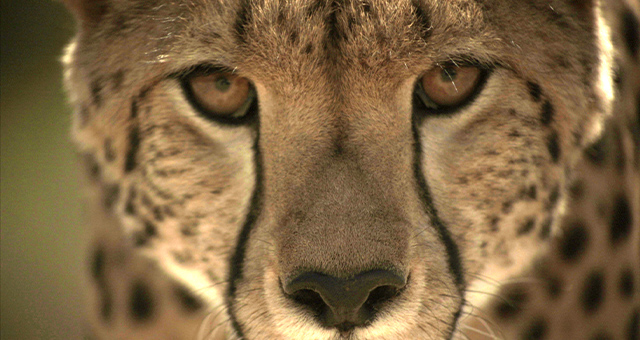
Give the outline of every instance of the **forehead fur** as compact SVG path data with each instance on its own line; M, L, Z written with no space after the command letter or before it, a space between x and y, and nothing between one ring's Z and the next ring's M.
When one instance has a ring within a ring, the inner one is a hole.
M510 67L543 71L561 64L572 66L594 63L595 57L585 56L584 51L593 50L594 39L582 26L592 24L589 16L577 16L570 6L574 6L573 1L558 0L552 1L457 0L453 1L431 0L299 0L283 1L248 0L146 1L121 1L104 2L99 19L82 27L77 61L87 68L104 69L123 62L140 62L136 71L142 74L160 76L185 70L199 63L209 63L243 71L257 78L274 78L285 70L296 72L313 72L321 68L339 73L348 68L368 70L392 67L394 72L405 70L415 74L436 63L459 57L487 63L499 63ZM545 39L529 39L532 34ZM572 60L580 54L584 60Z

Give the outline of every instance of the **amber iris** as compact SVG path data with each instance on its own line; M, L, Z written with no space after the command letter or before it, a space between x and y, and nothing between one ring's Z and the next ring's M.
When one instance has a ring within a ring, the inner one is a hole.
M250 93L250 82L245 78L229 73L221 73L191 76L188 80L193 98L197 101L198 105L200 106L211 114L223 116L231 116L237 113L247 101Z
M439 106L447 107L459 105L472 95L478 85L481 78L482 71L478 67L470 66L461 66L451 65L449 66L436 66L425 74L421 79L421 84L425 93L432 102Z

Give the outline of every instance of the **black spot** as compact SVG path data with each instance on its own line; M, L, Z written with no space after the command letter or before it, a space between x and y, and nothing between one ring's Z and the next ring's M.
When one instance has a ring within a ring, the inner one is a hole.
M137 125L132 126L128 136L129 148L126 155L125 162L125 167L124 169L126 173L131 172L137 165L137 155L140 143L139 134L139 129Z
M535 225L535 218L531 217L524 221L524 222L519 228L517 231L517 235L520 236L526 235L532 231Z
M559 297L562 292L562 283L560 279L556 277L551 277L547 278L547 291L550 297L554 299Z
M195 312L201 309L203 305L202 301L191 293L187 288L181 285L176 285L174 288L174 292L179 301L186 311L191 312Z
M559 187L557 184L552 190L549 196L548 200L546 204L546 208L547 210L551 210L555 208L558 202L559 196Z
M113 314L113 299L111 294L107 288L105 287L104 287L100 289L101 291L100 296L101 294L101 300L100 313L102 318L106 321L110 321Z
M613 340L613 337L607 333L603 331L600 331L593 336L592 335L591 340Z
M604 275L599 271L593 271L585 280L581 296L581 300L583 308L586 313L590 314L594 312L602 305L604 298Z
M547 143L547 147L552 160L555 163L557 163L559 159L560 155L560 148L558 138L558 136L556 132L552 132L548 139Z
M250 21L251 11L251 6L250 1L246 0L240 1L240 7L236 14L236 18L234 26L234 29L237 40L241 43L245 43L246 41L247 27Z
M104 282L105 276L105 252L102 246L98 246L94 251L91 263L91 274L94 279L99 282Z
M113 162L115 159L115 150L114 150L111 138L106 138L104 142L104 147L103 145L104 150L105 160L108 162Z
M581 199L584 195L585 189L585 185L583 181L581 180L576 180L570 184L569 189L568 187L569 193L572 199L577 200Z
M146 207L150 209L153 207L153 203L147 193L148 192L142 192L141 199L141 203Z
M139 106L138 108L138 103L137 99L134 98L131 103L130 113L130 117L132 120L137 118L138 114Z
M601 165L605 161L606 155L606 142L604 138L601 138L595 142L587 147L584 152L586 157L592 164L597 165Z
M630 318L626 327L626 334L627 340L636 340L640 339L640 309L636 309L632 314Z
M303 52L305 54L310 54L314 51L314 47L313 44L309 43L304 47Z
M124 77L124 72L123 70L119 70L112 75L112 86L114 91L116 91L120 89L123 83Z
M130 304L131 315L135 321L141 322L148 321L152 317L154 310L154 303L152 295L148 286L140 281L136 281L133 285L131 289Z
M112 208L115 203L118 199L120 191L120 188L118 184L109 184L104 188L103 199L104 206L108 209Z
M98 107L100 107L102 103L102 99L101 94L103 87L103 82L101 78L99 78L94 80L91 84L91 93L93 104Z
M133 234L133 241L135 246L138 247L147 245L151 239L157 235L157 230L156 226L149 221L145 220L143 223L143 229Z
M133 241L135 246L138 247L144 246L148 244L149 240L149 237L144 233L140 232L133 234Z
M135 215L136 213L136 209L134 204L137 194L135 187L131 186L129 189L129 194L127 200L125 204L125 212L130 215Z
M531 96L535 102L539 102L541 98L541 88L539 84L535 82L529 81L528 80L527 85L528 89Z
M585 128L583 125L579 125L576 129L577 130L572 131L573 143L574 146L580 146L582 141Z
M503 202L502 206L502 210L501 211L505 214L506 214L510 213L513 207L513 202L511 201L506 201L508 202Z
M531 185L528 190L527 189L526 196L530 199L535 200L537 197L537 188L535 185Z
M626 299L630 299L634 294L634 282L633 273L630 268L626 268L620 275L619 284L619 290L622 297Z
M498 317L505 319L514 317L522 311L524 306L528 300L528 296L527 292L523 287L519 286L511 286L505 293L501 295L502 297L495 306L495 312Z
M537 188L534 184L530 186L521 188L519 194L520 198L525 199L531 199L535 200L537 196Z
M495 231L494 232L499 230L499 225L500 218L496 216L494 216L490 219L489 224L490 222L491 231Z
M562 257L565 261L574 261L585 251L589 241L589 237L586 229L582 221L577 221L565 227L559 241L559 250Z
M629 50L633 57L636 58L640 47L640 25L637 19L631 11L628 8L622 16L622 25L623 31L622 35Z
M370 3L366 1L363 1L361 5L362 5L362 9L364 14L367 14L371 13L372 8Z
M551 101L546 100L543 105L541 111L541 123L546 126L547 126L552 122L555 112L555 110L553 106L550 102Z
M276 22L280 25L284 25L287 21L286 14L284 8L285 7L280 6L279 8L277 17Z
M164 217L160 208L161 207L155 206L157 207L154 207L152 212L153 212L154 219L159 222L163 221L164 219Z
M420 1L414 0L412 4L414 8L415 21L417 25L421 32L423 38L426 38L430 36L432 27L431 20L428 14L424 10L421 5Z
M343 11L341 7L341 3L337 1L330 1L330 8L328 17L325 19L327 24L327 31L326 38L324 44L327 49L332 46L337 46L339 42L345 40L345 32L341 27L338 19L338 15Z
M299 39L298 32L294 30L291 30L289 34L289 40L291 44L297 44Z
M144 221L144 231L146 235L146 236L151 237L157 236L157 229L155 225L148 221Z
M198 225L195 223L186 223L188 224L183 224L180 229L182 235L187 236L192 236L196 234Z
M613 208L610 225L610 236L611 242L615 245L626 239L630 233L632 225L632 216L630 207L626 196L621 194L616 199Z
M163 209L164 214L167 216L171 217L175 217L175 213L171 207L169 206L164 206Z
M530 326L522 334L522 340L540 340L544 338L547 332L547 324L545 320L541 318L537 318L536 320L532 322Z
M551 218L547 218L542 224L540 228L539 234L539 238L543 240L548 239L551 233L551 226L552 222Z
M94 156L90 154L87 154L83 155L83 160L85 164L87 170L88 170L90 178L95 181L96 180L100 179L101 175L101 169L99 164L96 160Z

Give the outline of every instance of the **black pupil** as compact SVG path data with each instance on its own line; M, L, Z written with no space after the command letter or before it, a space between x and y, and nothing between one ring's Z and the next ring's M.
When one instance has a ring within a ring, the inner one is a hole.
M455 68L451 67L446 67L448 68L443 68L441 74L442 79L444 82L455 81L455 79L457 76L457 71Z
M231 82L225 77L220 77L215 81L215 85L218 90L223 92L227 91L230 87L231 86Z

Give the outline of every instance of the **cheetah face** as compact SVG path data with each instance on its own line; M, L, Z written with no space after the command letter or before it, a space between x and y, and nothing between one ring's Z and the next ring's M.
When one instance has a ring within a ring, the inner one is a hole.
M450 338L465 307L480 302L470 293L489 269L496 281L514 274L515 268L530 259L553 230L552 213L561 208L559 192L562 165L583 140L598 128L596 114L607 104L601 87L567 87L562 84L597 84L599 56L591 5L557 0L553 8L538 2L484 1L243 1L121 1L105 7L80 1L70 3L79 14L82 29L73 46L67 80L80 110L73 132L83 149L109 164L108 175L126 184L126 198L117 204L124 231L135 247L196 290L213 286L210 299L229 315L229 332L247 339L362 339ZM532 34L545 35L544 43L526 38ZM109 158L111 147L124 152Z

